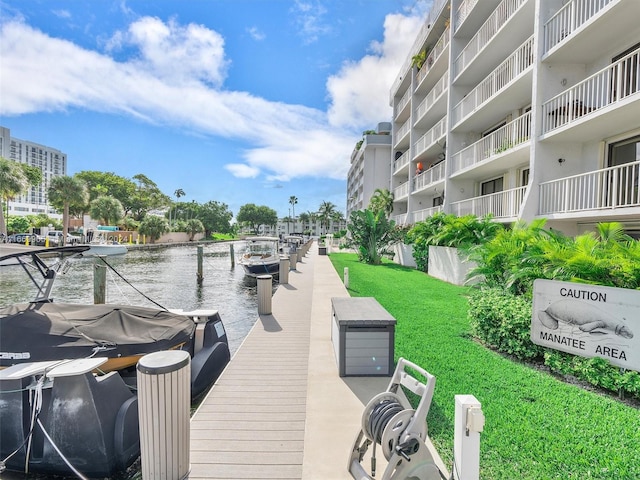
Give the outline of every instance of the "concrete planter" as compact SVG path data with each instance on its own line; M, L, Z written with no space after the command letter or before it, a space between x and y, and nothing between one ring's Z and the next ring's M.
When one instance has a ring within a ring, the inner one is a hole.
M428 270L428 274L434 277L456 285L461 285L465 284L466 277L469 271L477 266L474 262L463 261L460 257L457 248L433 246L429 246Z
M394 256L393 261L398 264L409 267L413 268L417 268L417 265L413 257L413 250L412 245L407 245L402 243L398 243L393 246Z

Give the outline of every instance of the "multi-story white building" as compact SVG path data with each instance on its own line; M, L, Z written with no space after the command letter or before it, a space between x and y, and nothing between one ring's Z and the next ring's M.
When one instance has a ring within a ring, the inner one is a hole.
M390 191L394 193L394 219L400 224L413 224L440 210L456 214L492 215L501 223L547 217L549 226L571 235L592 229L598 221L620 221L631 234L640 235L640 0L436 0L389 94L393 115Z
M10 215L46 214L55 218L62 218L52 207L48 205L47 192L51 179L57 176L66 175L67 167L67 155L59 150L32 142L11 137L9 128L0 127L0 149L1 157L38 168L42 171L42 183L36 186L32 186L29 190L13 199L9 203L8 210Z
M391 154L391 122L381 122L373 134L365 132L362 140L358 143L351 156L351 162L347 180L347 205L346 212L348 220L352 211L366 209L376 189L389 189L391 175L389 165Z

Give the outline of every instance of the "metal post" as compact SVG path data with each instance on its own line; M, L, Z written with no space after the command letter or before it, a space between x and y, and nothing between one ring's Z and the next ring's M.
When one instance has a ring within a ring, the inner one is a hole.
M232 243L230 243L230 248L231 266L232 268L235 267L235 259L234 248L234 244Z
M106 272L107 268L102 260L103 256L97 256L94 262L94 304L104 304L106 301Z
M344 267L343 281L344 283L345 288L349 289L349 271L348 267Z
M455 395L454 446L454 462L453 467L454 479L459 480L479 480L480 437L480 434L483 430L485 419L482 411L480 402L472 395Z
M186 478L190 469L189 461L190 449L190 428L191 366L189 353L181 350L155 352L144 356L139 361L137 367L138 400L142 480L177 480Z
M197 281L200 286L203 282L203 246L198 244L197 249Z
M258 315L270 315L272 312L272 275L262 275L257 277L257 285L258 307Z
M279 284L288 284L289 280L290 261L287 256L281 256L279 266Z

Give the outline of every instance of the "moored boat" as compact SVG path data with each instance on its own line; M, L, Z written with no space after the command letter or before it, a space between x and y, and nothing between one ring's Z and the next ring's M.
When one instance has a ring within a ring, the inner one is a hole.
M43 278L34 302L9 306L0 310L0 414L0 472L3 465L10 470L50 474L70 474L75 467L87 476L107 477L129 466L140 454L136 389L136 363L145 354L172 349L186 350L190 355L191 395L194 400L203 395L229 362L230 355L225 328L217 311L204 309L191 312L125 305L83 305L53 302L49 296L59 265L51 268L42 255L79 255L87 251L87 245L44 249L12 254L0 259L17 261L29 272L39 270Z
M280 256L279 251L279 241L278 237L262 236L248 237L245 240L245 247L238 261L238 262L244 269L246 275L253 277L266 274L277 275L279 271Z

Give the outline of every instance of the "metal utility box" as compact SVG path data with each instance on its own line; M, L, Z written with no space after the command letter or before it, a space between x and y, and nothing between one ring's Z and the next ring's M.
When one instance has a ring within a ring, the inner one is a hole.
M332 342L340 376L391 376L394 370L394 347L396 319L388 312L372 297L332 297Z

